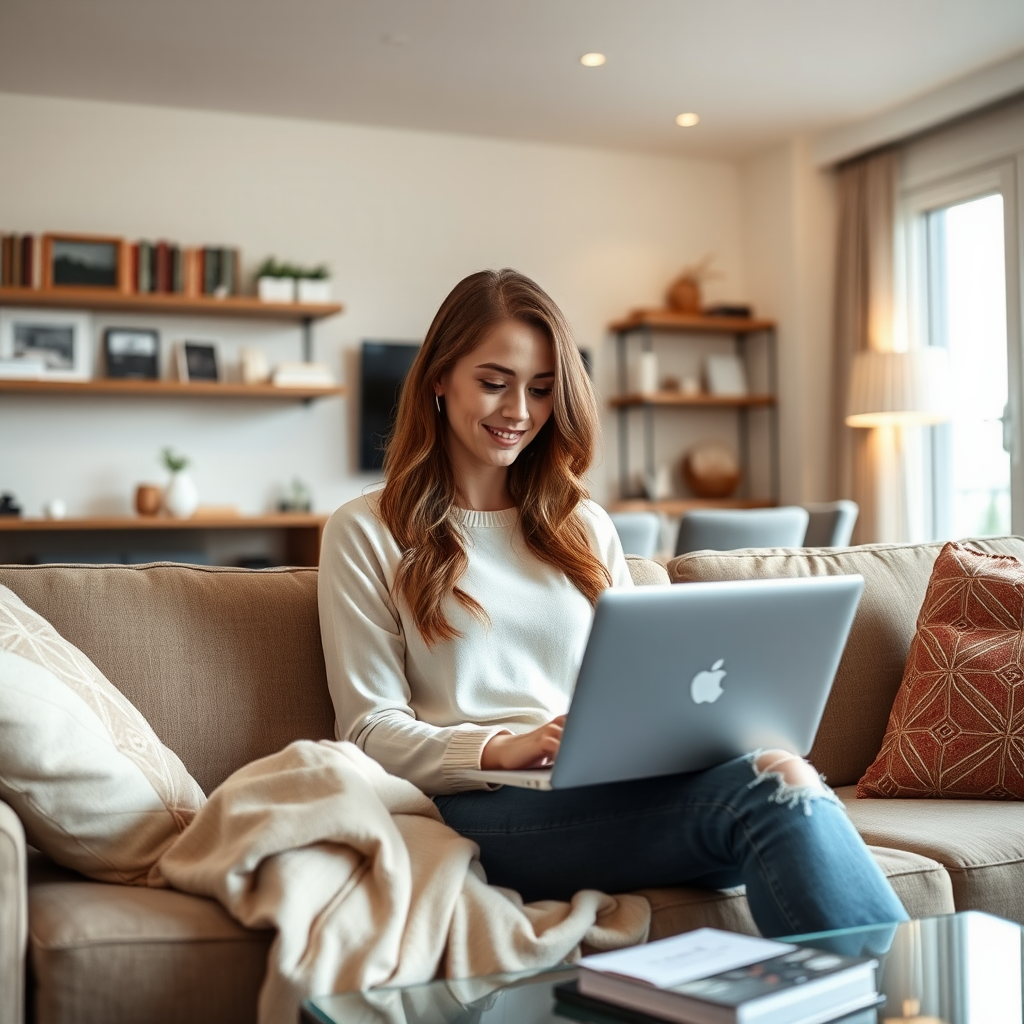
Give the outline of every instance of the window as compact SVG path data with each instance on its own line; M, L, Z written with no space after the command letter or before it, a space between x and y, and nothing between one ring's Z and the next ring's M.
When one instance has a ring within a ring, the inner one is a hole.
M1021 483L1016 462L1020 419L1011 414L1020 407L1020 388L1011 372L1020 366L1020 354L1009 340L1020 333L1008 331L1007 252L1015 218L1012 165L1004 165L907 194L904 223L907 227L911 345L935 345L949 350L954 402L951 422L930 429L925 439L925 521L922 533L940 539L1007 534L1024 518L1024 507L1013 497Z

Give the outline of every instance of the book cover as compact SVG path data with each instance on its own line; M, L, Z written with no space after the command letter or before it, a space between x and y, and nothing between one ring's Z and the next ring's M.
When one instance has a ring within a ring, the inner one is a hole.
M184 281L183 250L179 245L175 244L170 247L171 279L171 286L170 290L174 293L179 294L184 291Z
M875 959L850 957L707 928L641 946L583 958L577 984L581 994L676 1021L698 1024L770 1024L777 1020L789 1024L821 1022L867 1005L876 998Z
M139 293L146 294L152 292L152 244L143 240L138 242L138 280L137 289Z
M171 275L170 258L170 249L168 243L160 239L155 245L155 284L154 291L164 294L170 292Z
M185 249L183 255L183 293L190 297L198 297L201 293L201 251L193 247Z
M655 1016L630 1007L614 1004L585 995L580 992L576 980L555 985L553 991L556 1001L554 1009L555 1015L587 1024L618 1024L624 1020L628 1024L664 1024L664 1018ZM878 1024L877 1008L885 1002L884 996L879 995L853 1011L831 1018L826 1024Z
M24 235L21 239L21 271L19 284L23 287L33 287L32 271L34 262L34 240L32 235Z
M0 235L0 287L10 287L13 283L11 275L12 263L12 256L13 236L7 233Z
M22 247L19 235L12 235L11 254L11 285L17 287L21 285L22 273L21 269L22 251Z
M211 295L215 294L219 283L220 271L219 249L208 246L203 248L203 285L202 290L204 295Z

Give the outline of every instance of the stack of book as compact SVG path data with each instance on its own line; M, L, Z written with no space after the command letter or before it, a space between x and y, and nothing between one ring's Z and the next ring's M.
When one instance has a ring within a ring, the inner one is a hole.
M0 287L38 287L40 283L40 247L36 238L32 235L5 234L0 235Z
M271 376L271 381L275 386L284 387L329 387L334 386L336 382L333 374L327 364L310 362L283 362L276 366Z
M585 1020L588 1013L635 1021L651 1017L687 1024L824 1024L863 1010L866 1019L875 1020L874 1008L880 1000L876 984L876 959L858 958L706 928L641 946L583 958L577 981L555 986L558 1013Z
M131 246L133 289L139 293L185 294L190 296L211 295L222 297L239 293L240 277L239 270L240 256L238 248L220 247L184 248L174 243L163 241L152 242L141 240Z

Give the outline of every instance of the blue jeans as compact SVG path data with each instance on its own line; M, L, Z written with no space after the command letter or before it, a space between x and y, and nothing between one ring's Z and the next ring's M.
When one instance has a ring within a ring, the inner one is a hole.
M584 887L617 894L647 887L685 885L718 889L744 884L754 920L764 936L796 934L908 919L902 905L830 789L790 786L776 773L758 773L750 755L698 773L545 792L507 787L434 798L446 824L477 843L489 882L518 891L526 901L567 898Z

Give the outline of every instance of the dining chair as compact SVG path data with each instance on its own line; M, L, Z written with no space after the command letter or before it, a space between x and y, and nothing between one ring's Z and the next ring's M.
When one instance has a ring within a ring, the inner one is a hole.
M680 521L675 551L676 555L698 550L726 550L755 547L795 547L803 545L810 514L801 506L784 506L775 508L749 509L717 509L692 511L684 514Z

